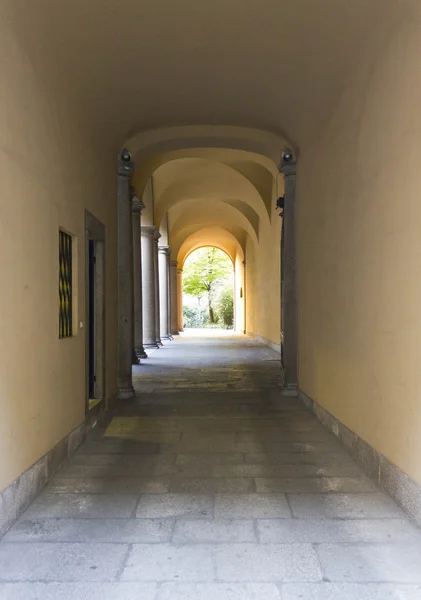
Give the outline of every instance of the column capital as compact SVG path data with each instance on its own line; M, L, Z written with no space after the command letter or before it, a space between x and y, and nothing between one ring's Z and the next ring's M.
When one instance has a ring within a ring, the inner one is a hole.
M119 176L130 178L135 170L135 165L132 159L131 153L127 149L123 149L120 153L118 157L118 166L117 171Z
M144 202L137 197L135 188L132 185L130 188L130 192L132 203L132 214L138 214L140 215L145 206Z
M177 267L178 265L178 261L174 260L172 261L170 261L170 266L173 267Z
M278 168L279 172L283 174L285 178L286 177L296 175L296 158L292 151L286 148L282 153L280 163Z
M156 231L155 227L153 226L146 226L142 225L141 228L141 234L144 235L148 236L153 237Z
M157 229L156 228L153 234L154 239L157 243L158 241L161 237L161 235Z
M132 200L132 214L134 215L136 214L140 216L142 212L142 211L145 207L145 204L140 200L136 197L135 196Z
M170 256L171 252L171 250L169 246L158 246L158 252L165 255Z

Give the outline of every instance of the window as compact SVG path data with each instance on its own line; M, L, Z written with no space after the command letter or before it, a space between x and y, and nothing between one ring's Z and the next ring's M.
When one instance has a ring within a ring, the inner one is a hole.
M59 338L67 338L72 336L72 247L72 236L60 230L59 233Z

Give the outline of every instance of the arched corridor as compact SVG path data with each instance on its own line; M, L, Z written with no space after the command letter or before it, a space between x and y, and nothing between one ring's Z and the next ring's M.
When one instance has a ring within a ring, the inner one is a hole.
M408 520L421 527L421 321L420 317L421 211L421 10L419 0L264 0L257 2L138 0L3 0L0 4L0 56L3 91L0 97L0 254L1 260L0 333L0 594L9 600L55 596L170 599L283 600L313 599L410 600L421 597L421 545ZM182 291L183 269L188 255L205 246L219 248L231 258L234 271L235 321L232 335L194 335L184 331ZM204 494L205 519L172 514L170 504L194 511L195 502L182 495ZM276 508L269 532L257 521L272 517L253 512L256 504ZM78 542L69 529L73 518L84 519L75 529L90 536ZM223 512L218 497L233 494L231 512ZM182 570L201 551L204 561Z

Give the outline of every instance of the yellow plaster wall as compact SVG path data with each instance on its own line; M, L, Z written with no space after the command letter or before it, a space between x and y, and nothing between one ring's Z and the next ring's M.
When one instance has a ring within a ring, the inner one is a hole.
M234 300L235 312L235 319L234 328L237 333L244 333L245 329L245 323L244 319L245 315L244 304L245 297L244 280L244 259L243 252L236 254L234 264L234 275L235 279L234 290L235 296Z
M273 195L271 223L260 221L259 236L258 244L247 236L245 257L246 263L246 325L247 331L263 337L276 344L280 344L280 239L282 222L275 208L275 195Z
M107 237L106 274L107 396L113 395L116 387L116 195L116 165L112 153L101 152L90 143L88 131L79 129L78 117L65 102L49 73L36 70L25 53L3 21L0 31L0 69L4 85L0 100L1 127L0 132L0 264L1 280L0 345L0 457L0 490L4 488L85 419L85 330L76 330L73 339L58 340L58 234L60 226L77 237L76 322L85 320L84 224L86 208L105 224Z
M420 23L415 20L404 28L398 24L377 54L369 57L350 80L337 110L315 144L302 149L297 176L298 293L299 303L299 382L302 390L417 481L421 482L421 109L421 46Z

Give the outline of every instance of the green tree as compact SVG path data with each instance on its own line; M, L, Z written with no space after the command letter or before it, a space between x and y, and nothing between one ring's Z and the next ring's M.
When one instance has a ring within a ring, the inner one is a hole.
M234 306L233 291L232 286L223 289L220 294L218 302L218 312L223 323L226 328L229 329L233 328L234 320Z
M200 299L203 295L207 294L209 309L209 320L211 324L215 324L217 320L215 312L215 302L218 289L227 281L232 274L233 269L231 261L226 254L217 248L209 247L205 247L197 250L188 258L183 269L183 289L184 293L192 295Z

